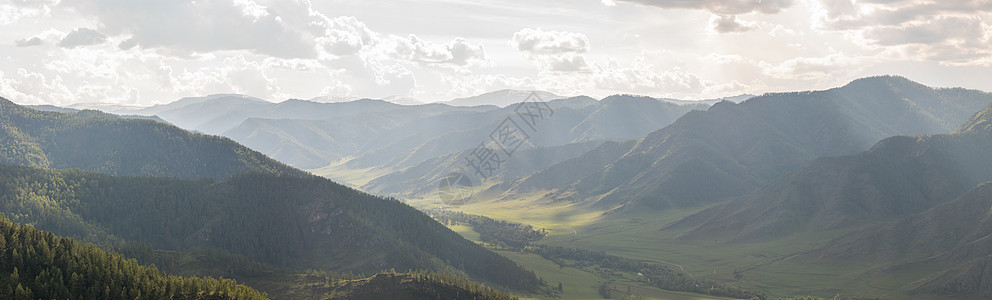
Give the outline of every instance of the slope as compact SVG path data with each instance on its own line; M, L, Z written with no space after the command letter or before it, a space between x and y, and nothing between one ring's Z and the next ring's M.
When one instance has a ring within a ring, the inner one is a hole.
M987 159L987 149L992 148L992 129L982 125L992 119L992 106L975 115L953 134L916 137L899 136L883 140L866 153L850 156L818 159L812 164L753 193L685 218L672 227L698 226L684 235L684 239L722 239L749 241L771 238L779 238L800 232L828 230L851 227L900 218L910 214L920 212L959 196L977 184L992 179L992 160Z
M303 173L225 138L190 133L171 125L149 120L124 119L113 115L92 111L82 111L74 113L47 112L28 109L0 97L0 163L54 169L75 168L116 175L157 176L190 178L205 177L222 178L238 173L252 171L302 175Z
M107 253L91 244L83 245L67 238L63 238L25 225L20 226L0 216L0 293L7 299L123 299L127 298L168 299L266 299L264 294L228 279L221 279L169 276L160 272L154 267L138 265L134 260L128 260L117 254Z
M146 243L158 249L183 250L198 248L218 249L291 270L320 269L369 273L392 268L459 272L481 281L524 291L536 289L538 282L534 275L505 258L461 237L422 213L395 200L371 196L314 176L289 176L261 173L234 175L222 181L211 179L192 180L142 177L118 177L77 170L48 171L14 166L0 166L0 211L17 221L62 235L99 241L125 240Z
M868 273L875 277L888 276L895 274L918 274L919 279L905 285L902 290L910 294L923 295L937 295L959 299L987 299L992 293L992 288L989 284L988 269L992 251L992 220L989 210L992 205L992 182L986 182L954 200L894 222L875 225L851 233L833 240L821 247L790 259L797 262L824 265L867 265L873 267Z

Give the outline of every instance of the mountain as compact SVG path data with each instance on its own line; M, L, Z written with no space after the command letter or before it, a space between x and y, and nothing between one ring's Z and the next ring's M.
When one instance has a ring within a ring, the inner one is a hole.
M933 89L900 77L882 76L856 80L842 87L824 91L774 94L756 97L739 104L726 101L718 103L705 111L691 111L669 126L650 133L642 138L625 142L604 144L578 157L564 161L516 182L495 187L488 192L512 198L514 194L552 191L545 199L577 201L594 199L599 207L637 210L643 208L690 207L727 200L755 190L771 181L798 170L818 157L854 154L865 150L881 139L895 135L949 132L992 101L992 95L979 91L959 89Z
M135 298L162 299L266 299L264 294L228 279L220 279L170 276L160 272L154 267L140 265L119 255L106 252L91 244L83 245L71 239L59 237L26 225L19 226L0 215L0 294L8 299L112 299Z
M126 119L117 116L94 111L81 111L72 113L47 112L30 109L0 98L0 163L54 169L76 168L117 175L178 177L189 178L207 177L222 178L238 173L251 171L290 174L299 174L303 173L225 138L190 133L171 125L149 120Z
M675 227L696 226L693 230L683 234L682 239L750 241L785 237L794 234L858 227L888 220L893 220L924 211L961 195L981 182L992 180L992 161L987 158L988 149L992 148L992 129L984 125L992 120L992 105L972 118L952 134L913 137L901 136L885 139L866 152L852 156L820 158L804 168L752 193L688 217L679 222ZM878 243L898 248L915 249L920 247L906 245L893 234L888 238L864 239L865 243L857 245L866 246ZM871 261L880 261L884 257L873 257ZM832 246L849 243L831 242ZM848 254L859 253L852 249ZM946 214L953 219L961 218Z
M490 143L492 134L507 120L513 120L527 136L517 148L521 150L556 147L564 145L634 138L670 124L679 117L695 109L704 109L705 105L678 105L659 101L653 98L616 95L597 101L587 97L578 97L555 100L547 103L551 111L535 121L534 127L525 127L525 121L514 106L473 114L446 114L422 121L429 126L404 126L399 130L386 132L354 158L341 165L340 168L355 170L371 169L379 172L386 171L386 175L410 169L414 173L428 170L432 174L420 173L414 176L400 175L406 178L435 178L446 175L456 169L447 170L418 168L418 172L411 169L429 160L446 161L448 166L465 167L464 159L452 159L450 155L458 153L468 154L482 143ZM384 180L373 183L378 186L368 188L377 190L410 191L418 187ZM569 154L546 157L540 164L545 165L575 156ZM520 170L511 170L514 175L503 179L517 178ZM519 158L511 155L503 159L515 160ZM425 182L419 179L418 184Z
M530 91L510 90L503 90L495 91L475 96L463 98L459 98L447 101L441 103L454 106L469 106L492 105L500 107L505 107L522 102L529 101L536 101L541 102L564 98L549 92L539 91ZM538 99L530 99L532 94Z
M355 156L377 146L376 141L386 135L401 136L429 128L446 127L440 130L457 130L446 115L451 117L484 112L494 107L458 108L440 104L430 104L415 106L400 106L379 101L365 100L364 101L321 105L299 103L289 104L281 111L295 111L290 106L313 105L306 110L313 112L327 111L313 118L288 113L264 114L260 117L248 119L222 134L279 160L300 168L311 169L322 167L346 157Z
M148 115L155 115L181 128L212 134L218 134L234 125L238 124L241 120L276 104L264 100L242 95L235 95L219 94L205 97L194 97L186 98L164 105L158 105L143 109L131 111L127 114Z

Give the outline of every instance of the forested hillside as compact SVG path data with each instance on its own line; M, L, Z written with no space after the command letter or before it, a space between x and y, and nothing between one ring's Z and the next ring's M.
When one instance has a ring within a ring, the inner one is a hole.
M533 290L540 284L535 276L518 265L463 238L422 213L398 201L364 194L322 178L256 173L236 175L222 181L211 179L192 180L140 177L118 177L75 170L48 171L23 167L0 166L0 211L17 221L62 235L99 241L116 238L147 243L158 249L177 250L207 247L219 249L277 266L300 270L312 268L370 273L393 268L401 270L420 269L464 273L474 279L519 290Z
M163 274L154 267L140 265L132 259L126 259L120 255L105 252L91 244L84 245L67 238L58 237L50 233L41 231L29 226L19 226L0 215L0 286L0 295L6 299L202 299L267 299L264 295L255 290L228 279L220 279L172 276Z
M303 173L225 138L187 132L174 126L150 120L125 119L120 117L94 111L82 111L74 113L65 113L33 110L0 98L0 163L52 169L76 168L114 175L195 178L208 177L221 179L241 172L264 172L299 175Z

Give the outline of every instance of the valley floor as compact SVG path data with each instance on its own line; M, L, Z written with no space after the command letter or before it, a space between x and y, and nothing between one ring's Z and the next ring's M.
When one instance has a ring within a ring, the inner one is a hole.
M899 288L921 278L933 270L881 274L873 273L871 265L814 265L793 263L785 259L817 247L830 240L847 232L829 232L769 242L726 244L703 241L684 242L672 240L682 232L661 229L672 222L703 209L681 210L676 209L659 212L646 212L633 216L628 215L621 219L611 219L605 212L585 209L572 203L535 204L536 197L496 202L472 201L465 205L445 208L452 210L518 223L532 225L536 229L545 229L549 234L535 244L599 251L627 258L664 264L695 279L705 279L766 293L770 299L811 295L826 298L842 296L894 299L908 298ZM651 286L633 274L611 272L595 267L579 268L559 265L538 255L509 251L496 251L500 254L534 271L554 288L560 281L563 286L562 299L603 299L599 292L601 285L607 284L614 299L625 299L628 285L634 299L724 299L698 294L667 291ZM481 243L479 236L470 226L459 224L450 227L468 239ZM408 202L416 207L438 207L435 199L419 199Z

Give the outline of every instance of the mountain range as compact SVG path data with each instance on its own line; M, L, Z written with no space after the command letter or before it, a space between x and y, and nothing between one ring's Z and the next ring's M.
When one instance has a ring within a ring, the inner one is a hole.
M824 91L772 94L752 98L742 103L720 102L705 111L692 111L665 128L654 131L639 139L603 144L580 156L561 162L520 180L493 187L488 193L505 199L526 193L540 192L546 200L579 202L592 199L598 207L612 209L629 206L625 209L688 207L717 203L753 191L774 180L797 170L819 157L853 154L865 150L878 141L891 136L949 132L992 101L992 96L984 92L960 89L933 89L901 77L883 76L856 80L845 86Z

